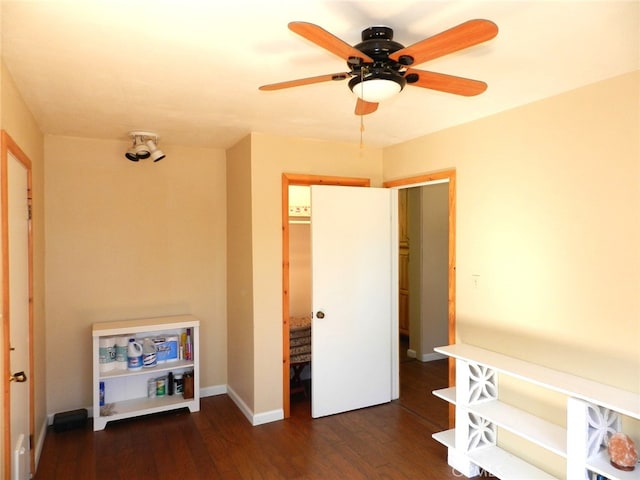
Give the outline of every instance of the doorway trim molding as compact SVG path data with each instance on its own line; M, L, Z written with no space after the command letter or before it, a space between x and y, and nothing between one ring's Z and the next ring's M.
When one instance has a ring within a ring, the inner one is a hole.
M456 169L450 169L437 172L383 182L383 186L389 188L406 188L419 186L434 182L444 181L448 181L448 220L449 224L448 233L448 344L456 344L456 229ZM455 360L450 356L448 366L448 380L449 386L455 386ZM453 426L455 415L454 407L450 404L449 413L449 425Z
M370 187L370 178L328 176L303 174L283 173L282 180L282 305L283 350L282 354L283 374L283 406L284 418L290 417L290 360L289 356L290 350L289 340L290 292L289 275L290 271L289 254L289 197L288 190L290 185L300 185L304 186L317 185L328 185Z
M4 449L4 466L3 478L9 478L11 474L11 446L10 389L9 379L10 371L10 343L9 264L8 225L9 221L8 208L8 156L10 152L27 170L27 191L29 206L32 207L32 165L29 158L6 131L2 130L0 138L0 185L2 204L1 212L2 258L2 302L3 332L3 376L4 400L3 409L4 435L3 439ZM29 292L28 321L29 349L28 353L29 375L28 381L29 385L29 442L30 471L35 473L35 461L33 444L34 432L34 384L33 377L34 369L33 346L33 241L32 220L29 218L28 233L28 288Z

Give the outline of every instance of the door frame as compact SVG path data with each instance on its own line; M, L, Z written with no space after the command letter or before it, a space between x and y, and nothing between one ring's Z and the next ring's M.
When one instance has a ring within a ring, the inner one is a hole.
M290 271L289 254L289 201L288 186L293 185L309 186L314 185L326 185L370 187L370 179L366 178L330 176L283 173L282 178L282 301L282 320L283 350L282 354L283 374L283 406L284 418L290 417L290 363L289 326L290 306L289 275Z
M383 183L383 186L387 188L408 188L422 186L429 183L443 181L448 181L448 220L449 224L448 231L448 344L456 344L456 228L456 173L455 169L451 169L442 171L388 181ZM448 383L450 387L455 386L455 361L451 356L448 361ZM455 417L455 406L449 405L449 425L453 428Z
M31 162L28 157L6 131L2 130L0 138L0 185L2 204L1 213L2 273L2 282L3 356L4 372L3 387L4 391L3 420L5 425L3 441L4 447L4 478L9 478L11 474L12 451L11 438L10 397L10 323L9 286L8 203L8 154L12 154L25 168L27 173L27 186L28 204L32 209L32 169ZM34 388L33 373L34 369L33 348L33 240L32 221L29 217L28 230L28 293L29 297L28 316L28 352L29 374L27 379L29 392L29 445L30 467L31 472L35 473L35 461L33 445L34 431Z

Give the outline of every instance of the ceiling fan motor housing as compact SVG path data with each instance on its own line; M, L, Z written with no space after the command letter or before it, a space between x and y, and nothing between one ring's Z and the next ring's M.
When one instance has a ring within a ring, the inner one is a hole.
M403 67L399 63L389 59L389 55L404 48L403 45L393 40L393 31L390 27L384 26L374 26L364 29L361 34L362 42L353 47L362 52L374 60L373 66L379 67L382 66L392 70L398 70ZM369 65L365 63L362 65Z
M403 45L393 40L393 29L386 26L372 26L363 30L361 33L362 42L353 47L362 52L375 61L373 62L354 62L348 61L347 63L352 72L353 76L349 84L351 90L364 79L369 78L392 80L399 84L401 89L405 87L406 81L401 71L404 66L400 63L393 60L389 59L389 55L404 48Z

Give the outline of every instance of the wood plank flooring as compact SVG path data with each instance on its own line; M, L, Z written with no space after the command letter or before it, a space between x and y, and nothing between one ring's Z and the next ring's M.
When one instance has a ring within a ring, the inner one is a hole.
M227 395L202 398L200 412L191 414L186 410L108 424L104 431L94 433L90 427L59 433L48 431L35 480L72 480L253 479L258 480L285 479L456 479L461 477L446 464L446 449L430 437L432 433L447 428L447 403L432 396L431 391L447 385L447 360L424 363L405 359L401 363L401 398L391 403L318 419L310 418L310 401L300 394L293 398L291 404L292 418L255 427L250 424Z

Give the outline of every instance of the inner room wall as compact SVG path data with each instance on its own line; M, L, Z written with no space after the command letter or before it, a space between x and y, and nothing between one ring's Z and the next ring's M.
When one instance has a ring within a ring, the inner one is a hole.
M432 351L436 347L448 344L448 258L449 212L448 208L449 194L449 183L444 183L420 186L421 240L419 247L422 251L421 258L421 278L420 301L421 306L420 317L421 326L420 347L420 360L432 360L440 357Z
M309 316L311 312L311 251L310 238L311 226L308 221L307 223L290 223L289 228L289 232L290 296L290 315L294 317L302 317Z
M282 388L274 388L274 384L281 387L283 381L282 364L282 213L281 194L283 173L369 178L372 186L382 186L382 149L364 145L329 142L309 139L253 133L252 138L252 187L253 237L255 241L252 249L254 282L254 322L255 346L255 400L254 411L258 414L282 411L283 405Z
M310 187L302 185L289 185L289 193L289 282L290 316L297 317L307 317L311 312L312 307L311 298L311 241L310 237L311 231L310 215L311 211Z
M33 248L33 346L34 368L32 374L34 386L34 436L33 443L37 460L44 439L46 420L46 396L47 392L46 377L45 341L46 323L45 300L45 249L44 216L45 211L44 198L44 137L35 119L26 105L10 73L2 60L0 74L0 128L6 131L31 161L32 175L33 218L32 223ZM7 372L9 368L1 364L3 359L0 359L0 366L3 372ZM0 401L4 402L4 389L0 394ZM3 418L0 422L0 430L4 431ZM2 444L4 438L0 438L0 448L4 448ZM0 464L0 472L5 467Z
M92 403L91 325L95 322L189 313L200 319L200 388L223 387L227 384L226 245L226 170L224 150L186 147L160 144L167 157L156 163L148 161L132 162L123 157L129 142L56 136L48 135L45 139L46 250L47 324L46 348L48 393L47 410L52 413L88 406Z
M636 71L385 149L384 154L385 181L455 167L457 178L456 312L457 340L634 392L640 392L640 297L637 290L640 283L640 199L639 142L640 72ZM524 392L519 386L500 390L501 398L561 425L566 421L563 400L544 393ZM563 460L550 461L535 453L532 462L562 479ZM511 441L508 449L529 458L531 443ZM636 440L640 440L640 430L632 427Z

